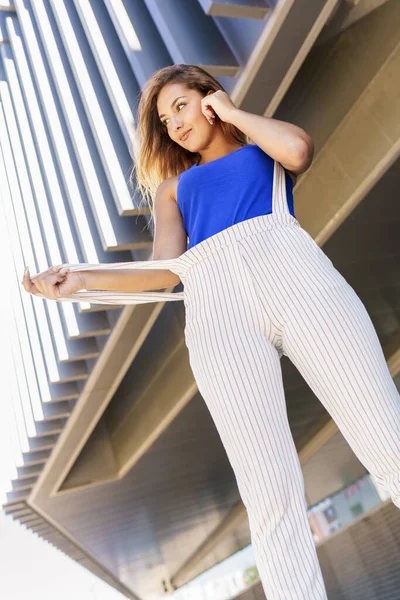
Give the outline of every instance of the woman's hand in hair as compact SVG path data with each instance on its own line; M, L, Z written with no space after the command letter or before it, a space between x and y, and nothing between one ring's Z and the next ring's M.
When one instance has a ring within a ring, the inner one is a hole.
M232 111L236 110L236 107L227 93L221 90L214 91L216 92L210 91L201 101L201 110L210 123L214 124L215 115L217 115L222 122L229 122Z
M33 295L56 300L63 297L67 297L71 294L86 288L84 273L76 271L70 271L67 264L66 265L53 266L31 278L28 266L25 271L22 282L25 290Z

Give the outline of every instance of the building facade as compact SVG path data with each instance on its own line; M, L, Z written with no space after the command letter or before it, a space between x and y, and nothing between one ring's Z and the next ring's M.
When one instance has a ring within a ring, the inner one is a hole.
M201 65L220 81L239 109L297 124L313 136L315 151L312 167L298 179L294 192L296 216L359 295L371 316L395 382L400 384L400 264L398 191L400 142L400 6L398 0L19 0L0 2L0 144L1 218L6 225L14 263L15 337L11 349L14 386L12 399L18 443L14 457L18 476L11 481L4 511L132 599L155 600L172 592L250 543L248 522L231 467L192 374L183 335L184 309L181 302L123 306L58 303L31 296L21 290L20 280L26 264L34 274L60 263L103 263L149 259L152 248L150 213L129 183L138 96L148 77L157 69L176 62ZM358 519L318 548L330 599L390 600L400 588L398 509L384 501L370 517ZM367 474L332 419L285 356L282 362L289 421L302 466L309 507ZM263 598L260 586L256 584L242 598Z

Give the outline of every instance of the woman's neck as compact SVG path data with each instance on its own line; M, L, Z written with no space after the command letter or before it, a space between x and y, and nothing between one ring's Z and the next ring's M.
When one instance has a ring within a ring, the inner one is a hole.
M196 165L202 165L222 157L229 154L234 151L242 147L245 144L234 143L236 144L228 144L224 143L226 144L221 144L212 148L209 148L203 152L199 152L200 158Z

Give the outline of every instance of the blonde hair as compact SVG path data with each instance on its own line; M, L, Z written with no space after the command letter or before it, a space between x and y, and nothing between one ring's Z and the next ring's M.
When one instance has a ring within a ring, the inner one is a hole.
M155 72L146 83L140 97L137 114L138 119L136 135L133 145L133 163L130 178L131 186L136 178L136 189L150 208L152 218L154 217L153 206L155 193L160 183L169 177L178 175L200 160L200 154L190 152L173 141L159 120L157 108L157 98L164 85L171 82L184 84L186 88L198 90L204 97L210 89L214 91L220 90L225 91L218 81L203 69L195 65L175 64L163 68ZM247 136L234 125L221 121L216 115L216 120L219 124L224 135L232 142L237 142L245 145L249 142Z

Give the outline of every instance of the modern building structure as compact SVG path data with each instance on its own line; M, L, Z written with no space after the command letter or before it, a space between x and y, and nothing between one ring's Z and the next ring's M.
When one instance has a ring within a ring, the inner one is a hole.
M4 511L133 600L155 600L167 595L251 542L247 518L229 462L191 371L183 335L184 308L181 302L112 307L47 301L27 295L19 286L25 264L35 273L59 263L101 263L149 259L153 245L149 213L129 184L138 95L147 78L157 69L176 62L202 65L223 84L238 108L297 124L311 134L316 148L312 167L300 177L294 190L296 216L362 298L377 331L393 378L400 385L400 246L399 242L400 124L400 0L14 0L0 2L0 217L6 224L15 267L14 339L10 351L15 369L12 398L1 399L14 405L18 440L15 457L18 477L11 481ZM391 502L383 502L367 519L362 517L317 548L330 600L398 600L400 585L400 512ZM309 507L366 474L331 418L288 359L283 356L282 365L290 425L302 465ZM263 598L259 582L240 597Z

